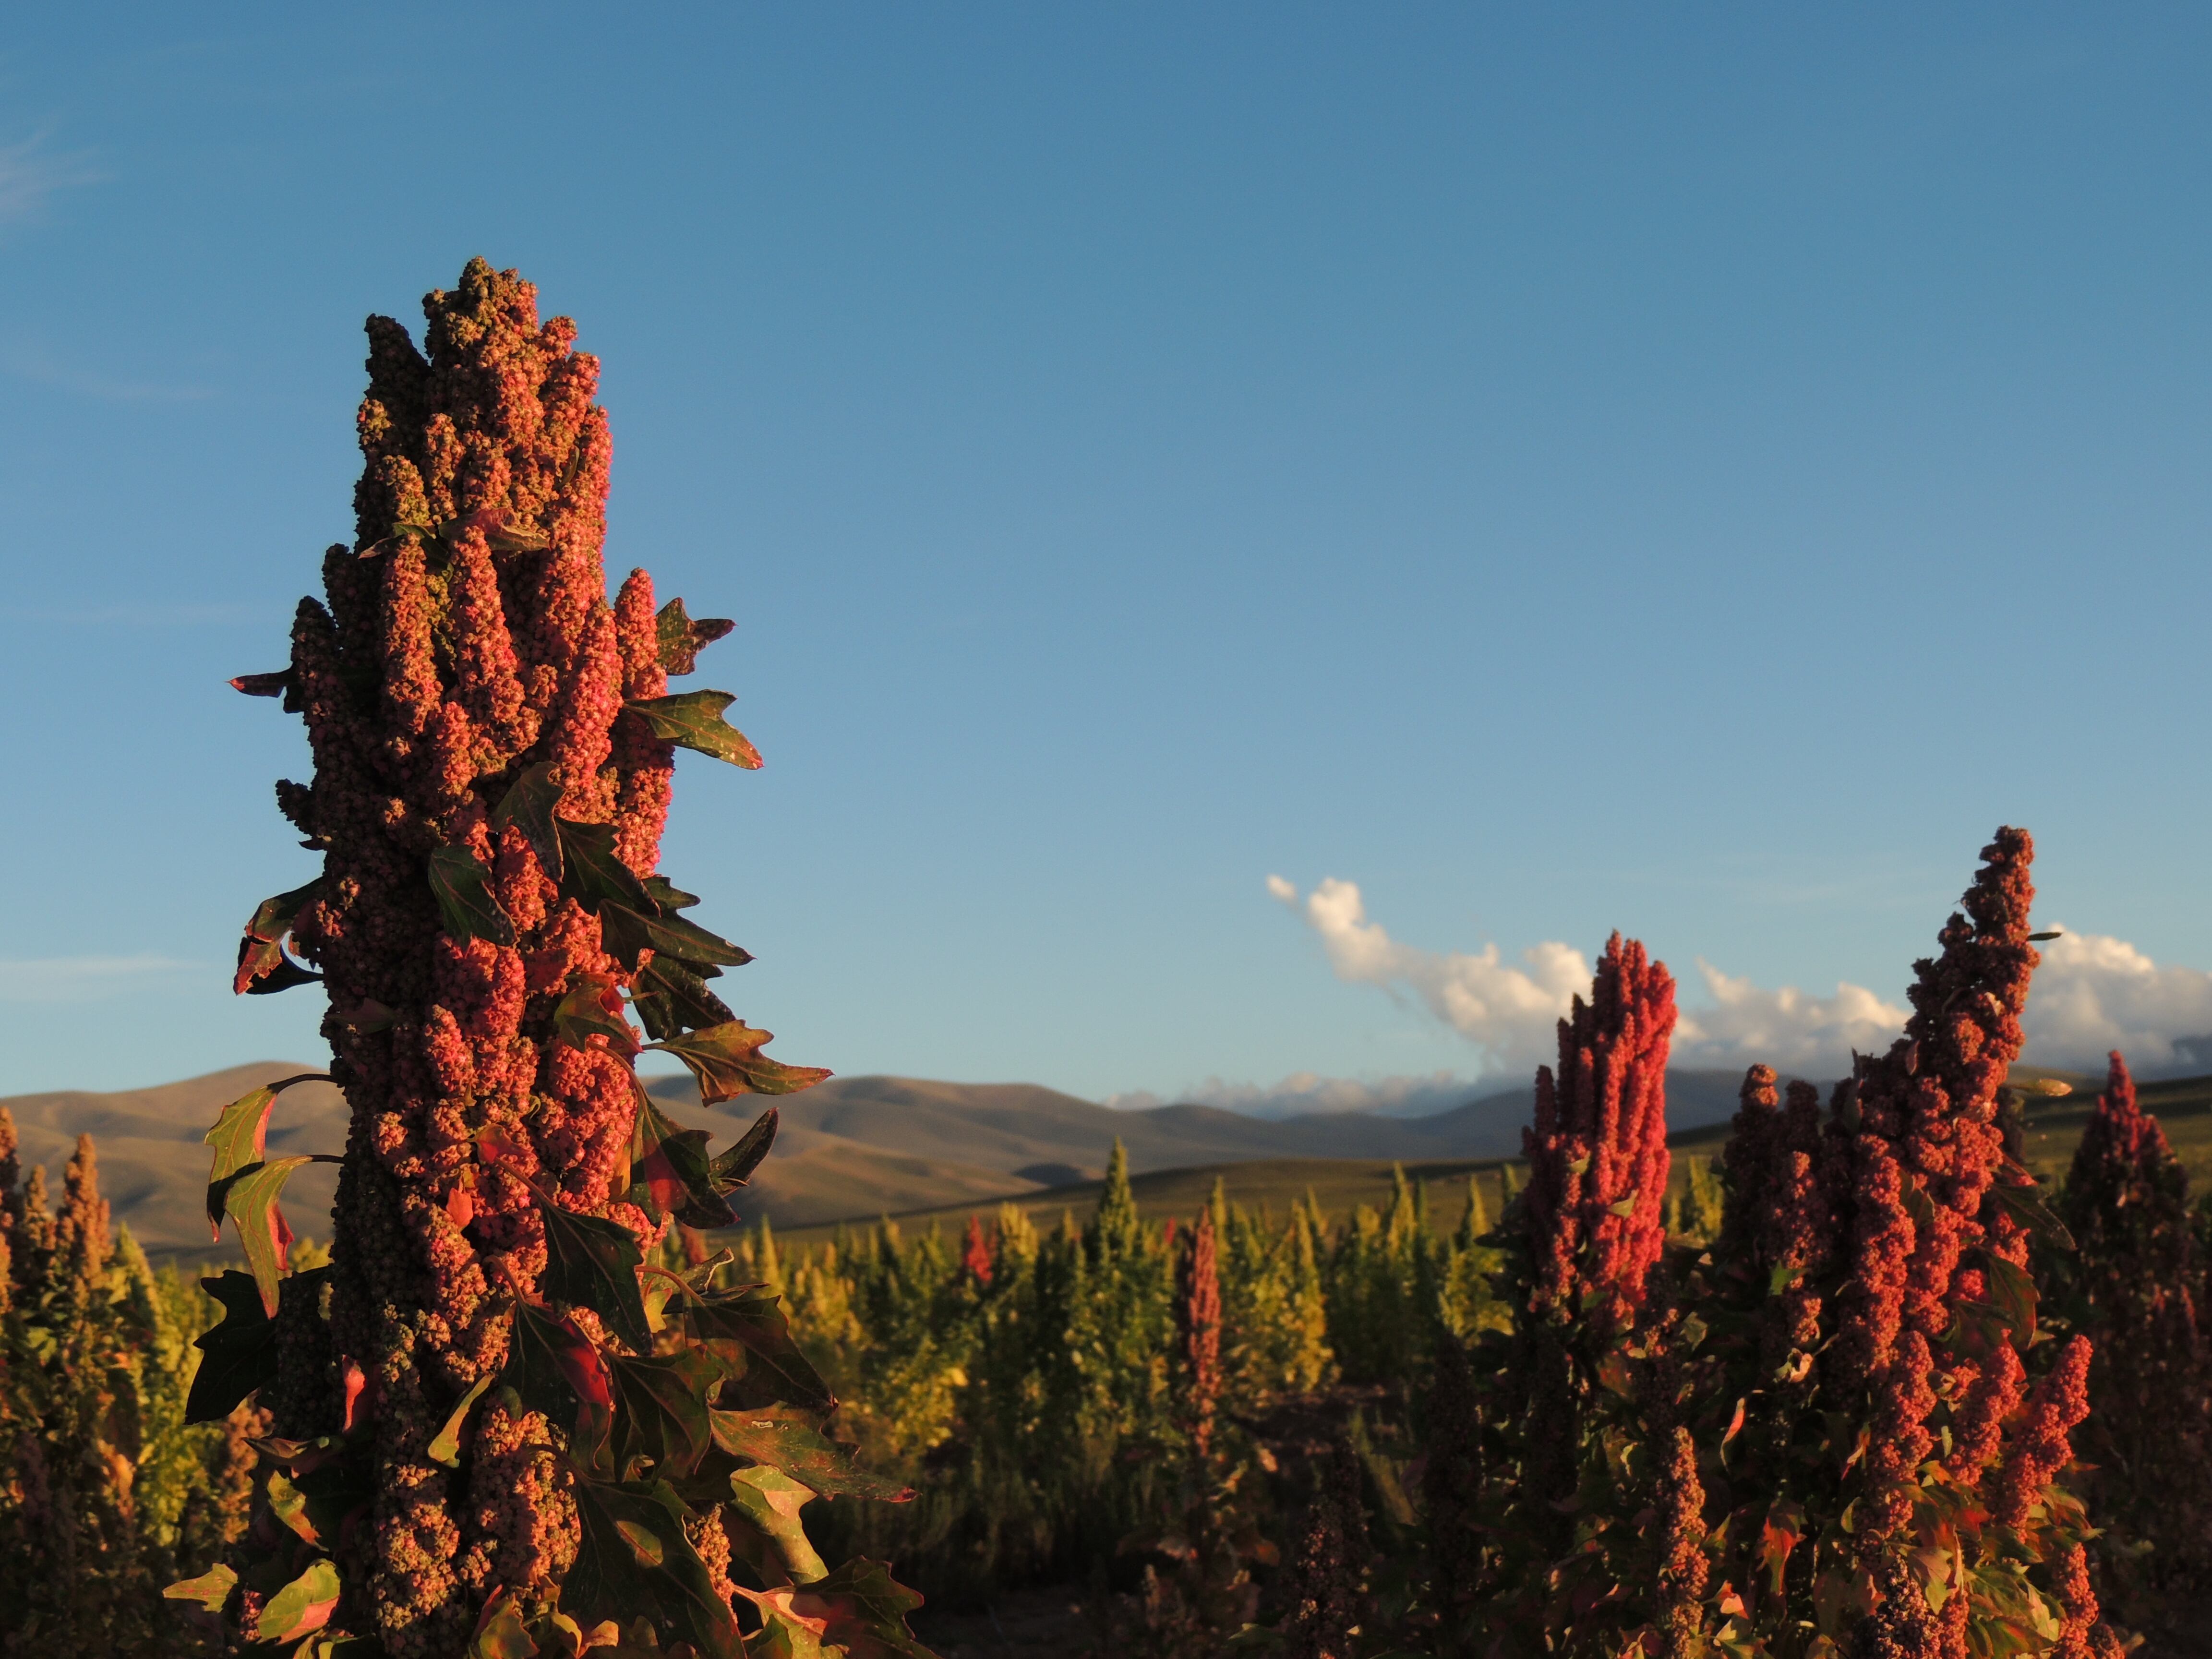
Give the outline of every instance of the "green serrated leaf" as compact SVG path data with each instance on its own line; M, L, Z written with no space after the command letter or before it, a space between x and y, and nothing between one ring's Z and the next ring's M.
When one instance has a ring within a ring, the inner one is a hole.
M655 737L749 769L758 769L763 762L751 743L723 720L723 711L735 700L733 694L715 690L699 690L629 702L624 707L641 718Z
M639 1048L636 1034L623 1016L621 1000L614 981L603 975L580 973L553 1012L556 1037L574 1049L589 1050L592 1036L605 1038L606 1049L626 1060L635 1055Z
M562 878L563 861L556 810L563 792L552 779L550 763L542 763L528 768L515 777L491 816L495 829L515 828L525 837L536 854L545 874L557 884Z
M219 1239L225 1194L231 1177L264 1159L267 1123L277 1097L287 1089L304 1082L332 1080L328 1073L302 1073L258 1087L226 1106L203 1142L215 1149L205 1206L213 1239Z
M732 1546L748 1560L766 1583L804 1583L823 1579L829 1571L805 1534L799 1511L817 1495L814 1490L774 1468L757 1466L733 1472L730 1483L731 1498L728 1505L757 1536L732 1531Z
M678 888L665 876L654 873L643 878L642 886L665 914L695 906L701 902L698 896Z
M300 983L316 982L319 977L297 966L284 952L283 943L300 912L319 893L320 878L301 887L261 902L246 927L240 943L234 987L234 994L264 994Z
M486 1605L479 1617L466 1659L532 1659L542 1651L528 1633L520 1606L511 1587L505 1587Z
M495 1376L488 1373L476 1382L456 1406L427 1449L427 1455L433 1461L450 1468L458 1467L466 1420L477 1401L493 1384Z
M216 1421L227 1416L238 1404L275 1377L277 1365L276 1327L262 1301L258 1284L250 1274L228 1269L222 1276L201 1279L201 1287L225 1309L224 1319L194 1340L203 1356L192 1378L185 1412L187 1423Z
M736 1019L734 1012L709 988L698 969L665 952L657 952L638 975L633 991L632 1001L649 1036L659 1040ZM720 969L702 963L706 975L718 975Z
M613 830L611 825L580 823L563 818L556 820L564 861L560 890L592 914L599 914L604 904L614 903L645 915L658 915L658 907L641 881L615 851Z
M825 1620L823 1644L843 1649L851 1659L934 1659L907 1627L906 1616L923 1605L921 1595L896 1583L885 1564L855 1557L821 1580L801 1587L792 1597L792 1610L801 1616Z
M737 1409L786 1403L820 1413L833 1410L837 1403L826 1382L793 1339L777 1297L751 1291L699 1295L687 1302L683 1316L690 1336L723 1368L726 1378L722 1400Z
M695 969L708 964L742 965L753 960L750 952L679 915L649 913L610 901L602 903L597 913L601 921L603 944L609 954L633 967L643 949L680 958Z
M710 1172L720 1191L746 1184L751 1173L764 1158L772 1146L779 1127L780 1115L776 1109L771 1107L762 1113L742 1137L711 1161Z
M742 1411L716 1409L709 1413L714 1442L724 1452L782 1470L825 1497L846 1496L874 1501L904 1502L914 1498L914 1491L897 1481L860 1468L854 1461L858 1449L830 1440L815 1427L809 1414L787 1407L772 1406Z
M320 1545L323 1540L307 1511L307 1498L283 1472L272 1470L265 1480L264 1493L270 1512L276 1521L309 1545Z
M659 1212L695 1228L709 1229L733 1225L737 1218L721 1193L727 1183L717 1183L707 1151L708 1132L679 1128L666 1117L641 1084L634 1083L636 1102L630 1151L632 1193L640 1193Z
M538 1288L548 1298L591 1309L632 1349L644 1352L652 1346L637 1280L642 1256L635 1234L616 1222L568 1211L540 1188L538 1212L543 1222L549 1259Z
M798 1092L817 1084L832 1074L825 1068L787 1066L758 1052L771 1039L771 1034L734 1020L647 1045L650 1048L673 1054L691 1069L699 1082L703 1103L711 1104L748 1093L779 1096Z
M256 1640L269 1642L294 1641L326 1626L340 1595L340 1583L336 1565L327 1559L319 1559L268 1600L256 1622L253 1632Z
M289 1271L288 1256L294 1236L276 1201L291 1173L311 1162L340 1162L330 1155L295 1155L252 1165L230 1177L223 1196L224 1212L234 1223L267 1316L273 1320L279 1306L280 1285Z
M487 872L471 849L464 845L445 845L434 849L428 859L428 877L447 933L457 938L485 939L502 946L514 946L516 936L513 924L490 889Z
M2014 1186L1995 1183L1989 1191L1996 1204L2006 1211L2020 1226L2063 1249L2071 1250L2077 1247L2071 1233L2033 1186Z
M641 1606L675 1626L706 1659L743 1659L744 1647L731 1607L716 1594L710 1577L684 1531L685 1507L665 1481L614 1483L585 1478L573 1484L580 1534L575 1560L562 1584L562 1607L581 1625L635 1616Z
M237 1585L238 1575L230 1565L219 1563L198 1577L173 1583L162 1589L164 1599L191 1601L209 1613L220 1613Z
M702 648L734 630L734 621L724 618L690 618L682 598L670 599L656 617L659 662L665 672L673 675L687 675L696 671L697 653Z
M615 1401L605 1358L571 1318L553 1319L542 1310L527 1304L517 1304L507 1361L499 1375L503 1386L512 1389L524 1407L540 1413L569 1437L571 1455L587 1467L607 1469Z
M2038 1296L2033 1279L2022 1268L1986 1249L1979 1254L1989 1290L1989 1302L2003 1314L2017 1345L2025 1347L2033 1338L2036 1324Z
M693 1348L653 1358L609 1357L606 1361L617 1407L616 1460L617 1468L627 1468L640 1455L651 1459L656 1474L665 1477L689 1476L715 1443L705 1397L720 1376L720 1369L711 1356Z

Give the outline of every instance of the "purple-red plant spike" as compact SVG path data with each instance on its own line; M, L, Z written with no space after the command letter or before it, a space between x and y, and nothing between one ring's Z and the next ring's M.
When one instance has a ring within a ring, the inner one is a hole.
M1599 961L1589 1000L1576 999L1570 1017L1559 1024L1559 1069L1539 1068L1534 1125L1522 1134L1531 1172L1526 1194L1531 1237L1538 1251L1532 1311L1564 1317L1585 1306L1616 1329L1632 1324L1649 1273L1665 1245L1662 1208L1670 1166L1666 1143L1664 1074L1675 1015L1673 981L1662 963L1648 960L1644 947L1615 933Z

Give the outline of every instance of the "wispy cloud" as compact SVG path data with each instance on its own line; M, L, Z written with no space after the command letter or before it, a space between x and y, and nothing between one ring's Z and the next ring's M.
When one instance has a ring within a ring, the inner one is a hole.
M88 156L80 154L58 154L49 149L43 134L12 145L0 146L0 224L34 216L52 195L61 189L97 182L101 176Z
M1358 885L1330 878L1302 897L1291 882L1270 875L1270 895L1303 915L1319 937L1337 977L1410 998L1477 1047L1480 1073L1522 1071L1553 1057L1555 1022L1589 985L1591 968L1579 951L1549 941L1522 952L1526 969L1505 964L1494 944L1478 954L1432 951L1400 943L1366 916ZM2212 972L2157 963L2126 940L2063 929L2045 951L2024 1017L2027 1059L2054 1066L2093 1068L2116 1048L2146 1074L2212 1066ZM1787 1073L1832 1077L1848 1070L1851 1054L1879 1051L1900 1032L1907 1010L1863 987L1839 982L1831 996L1813 995L1794 987L1765 988L1700 960L1697 965L1708 1002L1682 1008L1673 1048L1674 1064L1692 1066L1735 1066L1762 1060Z
M58 389L93 401L125 404L177 404L204 401L216 394L212 387L192 383L154 381L112 375L61 359L44 346L18 343L0 349L0 366L15 378Z
M48 1005L91 1003L191 974L214 973L208 964L143 954L125 957L71 957L38 958L0 958L0 1003Z

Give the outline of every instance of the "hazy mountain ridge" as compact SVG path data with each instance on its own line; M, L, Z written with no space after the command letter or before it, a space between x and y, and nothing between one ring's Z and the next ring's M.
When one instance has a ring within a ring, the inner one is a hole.
M1280 1159L1437 1160L1513 1155L1534 1103L1531 1088L1492 1092L1431 1117L1405 1119L1352 1112L1273 1120L1192 1103L1120 1111L1035 1085L949 1083L896 1077L842 1078L774 1103L747 1098L706 1109L687 1076L652 1079L648 1086L684 1124L708 1129L717 1148L735 1137L769 1103L782 1113L778 1148L738 1200L744 1214L789 1226L1013 1198L1098 1177L1118 1137L1137 1172ZM0 1099L15 1117L23 1165L45 1164L54 1193L79 1133L95 1136L103 1190L116 1216L151 1250L211 1249L203 1209L208 1158L202 1141L223 1105L258 1085L315 1069L300 1062L267 1060L150 1088L110 1092L54 1091ZM343 1152L348 1130L345 1103L334 1085L315 1082L286 1091L271 1116L267 1146L273 1153ZM1722 1121L1734 1109L1734 1074L1680 1072L1670 1075L1670 1120L1676 1128ZM326 1237L337 1170L317 1164L299 1170L287 1188L286 1212L300 1233Z

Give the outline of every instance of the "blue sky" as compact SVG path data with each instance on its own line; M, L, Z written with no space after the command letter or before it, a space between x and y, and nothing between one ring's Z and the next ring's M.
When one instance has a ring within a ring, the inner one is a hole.
M260 1055L314 1056L315 994L234 1001L227 964L254 902L312 873L269 790L306 763L296 724L222 682L282 664L289 611L348 522L365 313L406 319L474 253L522 270L603 357L617 452L609 559L741 627L704 660L769 769L683 768L665 866L757 957L732 1000L793 1061L1112 1093L1517 1067L1534 1030L1454 1021L1443 991L1468 953L1640 934L1709 1002L1695 964L1825 999L1844 981L1892 1006L1998 822L2037 831L2045 917L2136 952L2076 975L2147 1042L2212 1030L2205 709L2212 17L2188 7L757 6L636 8L48 7L0 40L0 1091L146 1084ZM1379 956L1309 906L1326 878L1356 884Z

